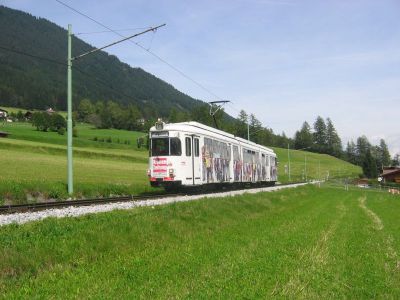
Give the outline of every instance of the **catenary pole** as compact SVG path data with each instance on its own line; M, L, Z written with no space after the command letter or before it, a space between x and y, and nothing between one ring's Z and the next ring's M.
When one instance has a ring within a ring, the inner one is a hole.
M290 155L290 146L288 142L288 172L289 182L291 182L291 170Z
M67 168L68 194L71 195L73 194L73 163L72 140L73 136L72 119L72 61L101 50L122 42L151 31L155 31L159 28L165 26L165 24L150 28L144 31L122 39L102 47L98 48L92 50L72 58L72 26L70 23L68 26L68 46L67 69L67 104L68 112L67 125Z
M307 182L307 156L305 153L305 179Z
M70 23L68 26L68 59L67 63L68 67L67 76L67 110L68 108L67 117L67 160L68 194L73 195L73 165L72 144L72 137L73 139L72 128L72 61L71 56L72 52L71 47L72 49L71 40L72 30L72 26Z
M247 133L248 141L250 141L250 137L249 128L250 124L248 123L250 122L248 117L247 128Z

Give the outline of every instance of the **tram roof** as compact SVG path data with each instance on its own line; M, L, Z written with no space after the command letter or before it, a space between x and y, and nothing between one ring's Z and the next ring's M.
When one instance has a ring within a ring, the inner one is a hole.
M163 129L159 131L169 131L171 130L191 132L202 134L207 133L211 133L221 136L238 141L240 144L260 148L265 151L274 152L273 150L269 148L255 143L239 137L234 136L234 135L218 129L196 122L190 121L191 122L169 123L165 123ZM154 126L150 130L151 132L158 131Z

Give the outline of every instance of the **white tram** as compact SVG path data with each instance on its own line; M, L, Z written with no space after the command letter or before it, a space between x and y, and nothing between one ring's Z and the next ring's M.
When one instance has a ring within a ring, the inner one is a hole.
M167 188L182 186L197 186L206 185L266 183L273 184L277 181L277 158L273 150L217 129L195 122L187 122L166 124L160 121L150 129L150 148L148 176L152 186L163 186Z

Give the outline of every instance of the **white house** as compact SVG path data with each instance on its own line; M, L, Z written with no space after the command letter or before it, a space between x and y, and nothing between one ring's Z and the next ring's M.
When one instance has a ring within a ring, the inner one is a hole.
M0 108L0 118L4 119L7 118L8 114L8 111L4 110Z

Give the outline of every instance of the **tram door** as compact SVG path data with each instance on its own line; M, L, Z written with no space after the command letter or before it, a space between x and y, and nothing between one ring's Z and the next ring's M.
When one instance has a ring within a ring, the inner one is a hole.
M186 136L185 139L186 155L190 157L190 176L188 173L186 180L190 179L191 180L193 185L197 184L201 184L201 171L200 150L199 137L192 135L190 136Z
M193 136L193 168L194 184L200 184L202 183L201 174L201 163L200 150L200 146L199 137Z

